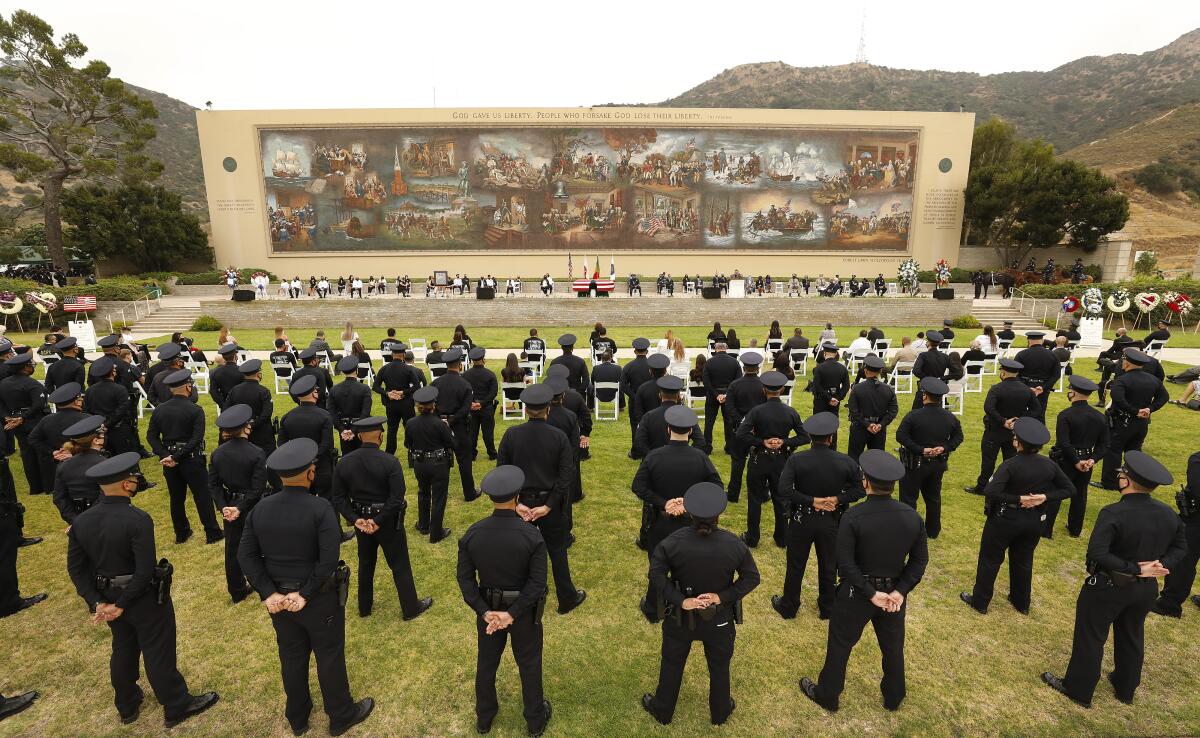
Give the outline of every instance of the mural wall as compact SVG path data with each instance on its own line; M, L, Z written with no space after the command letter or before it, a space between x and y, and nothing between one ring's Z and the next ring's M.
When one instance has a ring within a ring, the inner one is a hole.
M349 251L443 252L457 249L560 250L656 249L833 251L908 251L919 135L918 130L569 128L377 128L259 129L270 243L274 253Z

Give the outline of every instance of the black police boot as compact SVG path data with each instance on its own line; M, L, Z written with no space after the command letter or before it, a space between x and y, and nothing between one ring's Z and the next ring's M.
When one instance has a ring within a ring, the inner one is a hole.
M22 537L18 543L18 547L25 547L35 545L43 541L43 537Z
M528 735L532 738L537 738L544 733L552 716L552 706L549 700L543 700L543 704L545 716L539 723L528 725Z
M644 693L641 699L641 707L657 722L662 725L669 725L671 721L669 720L665 720L658 715L653 705L653 696L648 693Z
M493 461L498 459L498 455L495 450L487 451L487 456L489 460L493 460Z
M182 534L177 534L175 540L175 544L183 544L193 536L193 530L188 530Z
M402 618L403 621L410 621L415 619L431 608L434 601L432 597L427 597L422 599L418 603L418 608L416 612L410 615L404 615Z
M347 721L339 723L330 723L329 731L331 736L339 736L345 733L356 725L365 721L370 716L376 704L372 698L368 697L359 701L355 706L355 712Z
M986 606L982 607L978 606L975 602L972 594L967 592L960 592L959 599L980 614L986 614L988 609Z
M144 700L144 693L139 686L138 691L139 696L136 702L132 708L124 712L119 713L121 723L126 725L134 723L140 715L140 710Z
M447 527L441 529L440 532L430 537L430 542L435 544L449 537L451 533L451 529Z
M354 538L355 534L354 530L344 530L340 535L340 542L344 544L344 543L348 542Z
M817 695L817 684L808 677L804 677L799 681L799 686L803 694L815 703L824 709L830 712L835 712L839 709L837 705L829 705L821 701Z
M231 595L232 604L237 604L246 599L251 594L255 591L253 588L247 584L247 585L236 593Z
M469 493L464 495L464 501L468 502L472 502L480 498L483 494L477 489Z
M1062 694L1080 706L1086 708L1092 707L1090 701L1086 702L1078 699L1073 696L1068 692L1062 679L1050 672L1042 672L1041 677L1042 681L1056 691Z
M752 539L748 537L748 534L744 532L740 536L741 540L750 548L756 548L758 544L757 538Z
M31 691L9 698L0 698L0 720L21 712L30 707L40 694L35 691Z
M48 595L45 593L41 593L28 597L19 597L17 606L10 611L4 613L0 613L0 617L8 617L31 607L47 599Z
M210 691L202 694L190 697L188 702L180 713L172 717L164 716L164 727L170 729L186 720L207 710L219 701L219 695L215 692Z
M557 612L561 615L567 614L581 605L587 599L587 592L582 589L577 589L576 592L577 597L574 602L564 605L560 603Z
M1133 696L1131 695L1126 698L1117 691L1117 686L1114 679L1114 672L1110 671L1107 675L1107 678L1113 688L1115 698L1120 702L1127 705L1133 705Z
M307 718L306 718L303 723L290 723L290 726L293 736L302 736L306 734L310 728L310 724Z
M1011 594L1006 597L1015 610L1024 615L1029 615L1030 609L1029 607L1022 608L1017 606L1013 600Z
M785 608L782 603L782 595L773 595L771 598L771 607L784 619L795 619L797 612L795 609L791 610Z
M982 494L982 491L976 486L963 487L963 491L967 493L977 495Z
M212 544L217 543L223 541L225 536L223 532L219 532L214 535L206 535L206 544Z
M725 724L730 718L735 710L737 705L736 700L730 698L730 708L727 714L721 720L712 720L712 724L715 726L719 726Z
M477 718L476 725L476 732L481 735L487 734L491 731L494 720L494 716L487 718Z

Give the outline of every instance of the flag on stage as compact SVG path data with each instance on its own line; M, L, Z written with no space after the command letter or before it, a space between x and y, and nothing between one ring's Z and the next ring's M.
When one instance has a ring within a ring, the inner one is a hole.
M574 278L573 269L573 264L572 255L569 251L568 256L568 277L572 279Z
M616 274L615 269L615 255L610 253L610 279L615 279Z
M588 269L588 258L585 252L583 259L583 277L586 278L589 272Z

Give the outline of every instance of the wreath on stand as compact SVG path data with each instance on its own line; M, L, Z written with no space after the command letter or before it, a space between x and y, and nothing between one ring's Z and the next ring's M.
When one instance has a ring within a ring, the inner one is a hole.
M945 259L939 259L936 265L936 283L939 288L943 288L949 285L951 277L951 271L949 266Z
M1093 317L1101 315L1104 303L1102 293L1100 289L1095 287L1091 287L1084 291L1081 302L1084 312Z

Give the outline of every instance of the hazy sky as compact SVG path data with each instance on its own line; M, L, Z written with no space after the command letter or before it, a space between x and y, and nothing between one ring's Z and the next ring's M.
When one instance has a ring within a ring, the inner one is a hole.
M210 99L216 108L426 107L437 106L580 106L608 102L657 102L680 93L737 64L778 60L796 66L837 65L855 60L863 0L834 2L741 0L719 3L606 0L590 3L532 1L382 2L232 1L62 0L16 3L0 0L0 12L26 7L50 22L57 35L72 31L121 78L199 106ZM1066 2L1018 0L985 4L942 0L866 1L866 50L870 63L895 67L992 73L1019 70L1048 70L1081 56L1143 52L1158 48L1200 25L1200 3L1195 0Z

